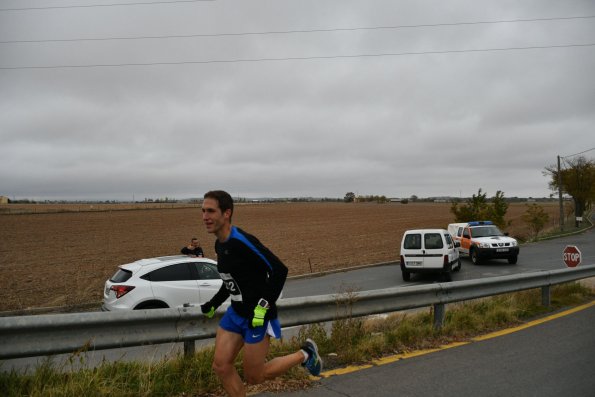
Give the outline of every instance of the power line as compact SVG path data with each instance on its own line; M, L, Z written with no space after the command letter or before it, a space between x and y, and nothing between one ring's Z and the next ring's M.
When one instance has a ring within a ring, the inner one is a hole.
M577 156L591 151L595 150L595 147L575 154L565 156L561 156L562 159L566 159L565 158Z
M20 11L39 10L60 9L83 8L105 7L124 6L149 5L161 4L180 3L190 3L210 1L217 1L215 0L173 0L171 1L158 1L144 2L122 3L101 4L81 5L55 6L34 7L16 8L0 8L0 12L7 11Z
M587 19L595 18L595 15L587 16L554 17L550 18L517 19L509 20L479 21L448 23L427 24L405 25L383 26L344 28L311 29L305 30L268 31L256 32L251 32L199 34L179 35L145 36L113 37L101 38L83 38L61 39L20 40L0 41L0 44L31 43L62 42L93 41L126 40L157 39L186 38L209 37L239 36L260 35L287 34L337 32L372 30L388 30L412 28L437 27L459 26L472 25L512 23L537 22L548 21Z
M400 56L415 55L435 55L446 54L469 53L532 50L566 48L589 47L595 46L595 43L587 43L583 44L574 44L520 47L454 50L412 52L390 53L364 54L323 56L299 57L269 58L241 59L219 60L189 61L137 63L101 64L73 65L37 66L26 66L0 67L0 70L44 69L84 68L123 67L146 66L165 66L195 64L239 63L258 62L290 61L301 60L315 60L338 59Z

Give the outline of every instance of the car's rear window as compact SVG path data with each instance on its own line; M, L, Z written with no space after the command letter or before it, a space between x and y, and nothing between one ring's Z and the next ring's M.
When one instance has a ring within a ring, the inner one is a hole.
M120 269L111 277L110 281L116 283L121 283L127 281L132 276L132 272L128 270Z
M142 276L141 278L152 282L173 281L177 281L194 280L188 262L181 263L172 265L157 269L149 273Z

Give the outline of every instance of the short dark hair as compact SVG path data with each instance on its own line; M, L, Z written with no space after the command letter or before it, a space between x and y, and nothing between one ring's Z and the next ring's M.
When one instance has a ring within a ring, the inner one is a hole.
M229 209L231 210L232 216L234 207L233 200L230 194L225 191L221 190L214 190L208 192L204 194L204 199L210 198L216 200L222 213ZM231 215L230 218L231 221Z

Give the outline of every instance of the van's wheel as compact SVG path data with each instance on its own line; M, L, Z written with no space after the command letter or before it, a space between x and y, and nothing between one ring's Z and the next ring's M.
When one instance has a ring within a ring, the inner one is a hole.
M513 256L515 257L509 257L508 259L508 263L511 264L516 264L518 260L518 256Z
M443 273L443 278L445 282L451 282L452 280L452 273L449 271Z
M410 272L406 271L402 271L402 279L405 281L410 281L411 276Z
M459 258L457 262L457 267L453 270L456 272L460 271L462 266L462 263L460 257Z
M471 260L474 265L480 265L480 260L477 253L477 250L473 249L472 249L470 253Z

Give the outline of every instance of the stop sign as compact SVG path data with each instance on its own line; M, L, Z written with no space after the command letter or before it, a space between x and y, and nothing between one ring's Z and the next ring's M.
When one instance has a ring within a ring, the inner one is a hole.
M579 249L575 246L569 245L564 248L563 253L563 259L567 267L575 267L579 265L581 261L581 253Z

